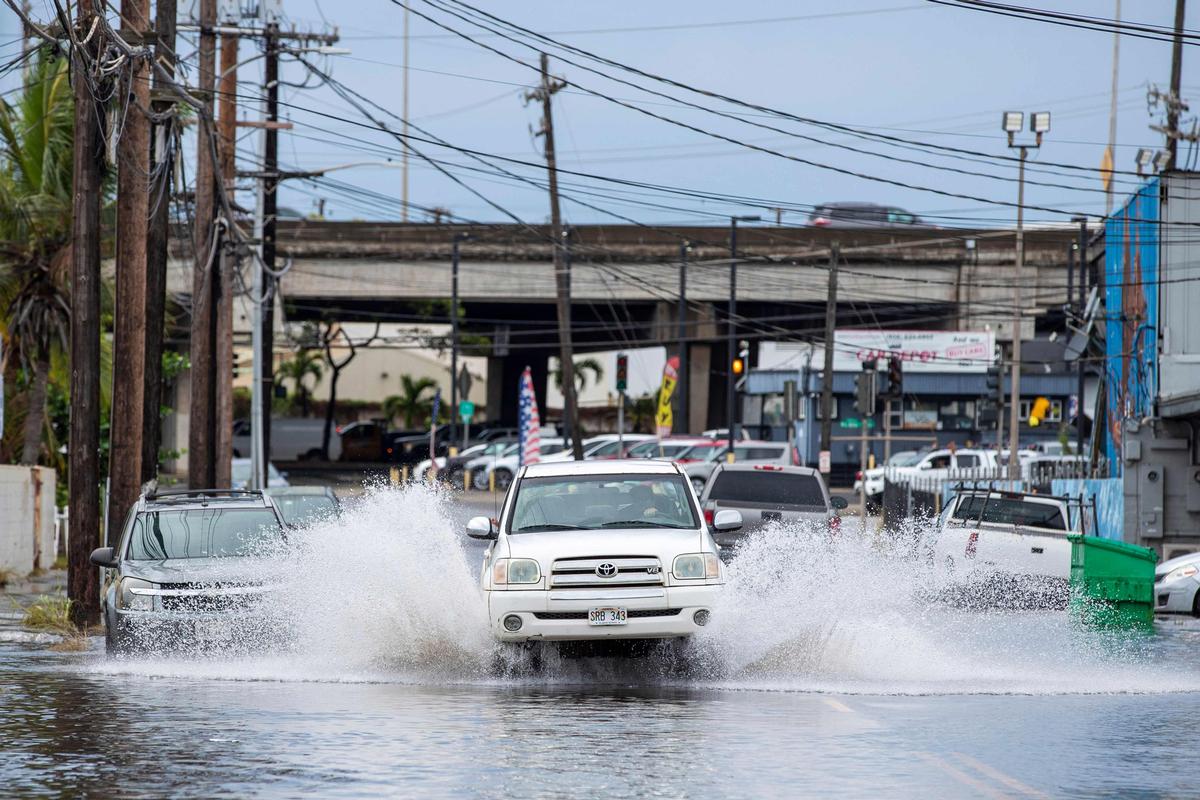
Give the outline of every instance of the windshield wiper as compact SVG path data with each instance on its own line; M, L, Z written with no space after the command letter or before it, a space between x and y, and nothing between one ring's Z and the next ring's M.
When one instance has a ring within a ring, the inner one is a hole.
M600 527L604 528L613 527L646 527L676 529L682 529L686 526L673 525L645 520L617 520L603 523Z
M559 523L543 523L545 524L534 525L517 528L517 532L532 532L558 530L584 530L585 528L575 525Z

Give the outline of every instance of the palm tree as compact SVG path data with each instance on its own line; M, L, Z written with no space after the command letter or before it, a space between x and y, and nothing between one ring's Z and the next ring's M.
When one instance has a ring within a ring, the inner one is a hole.
M415 379L409 375L401 375L401 394L387 397L383 402L383 413L390 420L399 415L403 420L404 427L410 429L428 421L432 413L432 396L425 396L426 391L436 389L437 384L433 379L426 377Z
M588 357L574 360L574 376L577 387L577 391L581 392L587 387L587 372L591 372L593 377L593 385L603 379L604 373L603 366L594 358ZM563 387L561 364L551 372L555 386L561 391Z
M66 351L70 325L68 279L72 191L73 101L66 61L43 49L38 56L15 105L0 99L0 268L0 308L10 348L18 354L29 383L20 459L21 463L37 463L46 426L46 402L53 353Z
M310 390L304 380L311 375L315 383L323 376L322 359L316 352L308 348L302 348L290 359L281 363L276 376L276 380L292 380L295 385L295 390L300 399L301 409L301 415L306 418L309 413Z

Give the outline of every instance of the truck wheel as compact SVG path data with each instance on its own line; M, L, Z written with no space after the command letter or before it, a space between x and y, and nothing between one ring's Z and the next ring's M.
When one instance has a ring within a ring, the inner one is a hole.
M495 482L496 488L500 490L507 490L511 483L514 475L509 470L501 468L494 470Z
M1192 612L1193 616L1200 617L1200 590L1199 588L1194 596Z
M119 656L128 654L131 649L128 633L122 629L119 623L114 624L106 624L105 646L107 655L112 656Z

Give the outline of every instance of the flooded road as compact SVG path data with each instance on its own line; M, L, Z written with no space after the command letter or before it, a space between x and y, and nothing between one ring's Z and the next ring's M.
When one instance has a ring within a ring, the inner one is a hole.
M284 649L264 647L109 660L98 640L86 653L60 653L27 644L0 644L0 784L6 796L270 796L601 797L782 796L995 797L1195 796L1195 724L1200 715L1200 627L1189 620L1161 621L1152 633L1107 634L1078 630L1063 612L982 612L948 608L919 599L923 573L873 546L804 542L788 531L745 552L731 568L728 604L684 658L550 658L537 669L521 668L482 636L470 589L480 551L463 545L460 522L471 511L421 494L393 492L366 500L341 521L317 527L288 559L275 613L304 624Z

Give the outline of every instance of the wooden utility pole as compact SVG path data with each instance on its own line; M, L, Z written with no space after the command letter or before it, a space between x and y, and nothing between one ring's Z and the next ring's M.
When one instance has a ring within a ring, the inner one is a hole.
M71 532L68 556L68 588L72 620L81 627L99 621L98 571L90 562L90 551L100 543L99 473L100 379L100 210L104 157L100 121L104 118L103 107L97 98L92 67L101 48L102 33L96 32L80 49L72 50L75 105L73 156L70 413L69 466L69 501ZM95 0L79 0L77 15L78 38L83 39L96 23Z
M574 375L571 323L570 275L564 256L565 240L563 234L558 191L552 112L552 95L564 87L567 83L550 77L548 66L548 56L543 52L540 59L541 83L538 89L526 95L527 99L541 100L543 115L540 133L544 138L549 184L551 215L551 230L557 301L557 317L560 346L560 366L564 404L564 435L571 436L573 457L577 460L583 460L582 441L577 428L577 393Z
M108 507L108 545L113 545L119 539L125 516L140 492L145 380L145 315L147 266L146 251L149 208L149 152L150 122L145 112L150 106L150 78L148 61L131 60L128 102L117 146L116 301L114 317L113 376L109 474L110 484ZM123 23L141 37L149 28L149 0L121 0Z
M189 484L191 488L211 488L215 486L215 432L216 400L214 362L216 346L216 310L214 302L220 263L214 255L218 242L215 207L216 169L211 145L213 110L213 92L216 46L213 30L216 20L216 0L199 0L198 96L204 107L198 121L196 182L195 186L194 247L195 260L193 282L190 348L191 357L188 460Z
M239 267L237 254L227 247L220 252L215 321L216 332L213 375L215 395L213 473L213 486L224 487L231 485L233 405L233 275ZM225 34L221 36L218 108L219 113L217 125L220 184L226 197L233 197L236 181L236 146L238 35Z
M1178 124L1182 101L1181 93L1182 41L1185 18L1185 0L1176 0L1174 24L1174 35L1172 53L1170 96L1167 108L1167 148L1169 155L1167 170L1175 170L1179 138Z
M831 449L833 406L834 342L836 323L837 286L840 255L840 245L835 242L831 244L828 281L828 291L825 324L825 334L822 385L822 408L820 449L825 452Z
M175 122L173 117L153 125L151 140L151 161L156 183L151 189L146 247L145 316L145 354L144 358L145 390L143 405L143 430L141 464L142 484L157 477L159 448L161 443L162 364L167 264L169 257L170 222L170 206L175 153L172 140L175 134ZM154 59L170 75L174 75L177 0L156 0L156 11ZM165 98L170 90L163 76L156 73L154 79L154 95L151 106L157 114L167 114L174 106L174 101Z
M265 71L267 106L267 126L264 133L264 173L262 260L266 270L275 271L276 256L278 169L278 121L278 101L279 33L278 24L273 21L266 25L265 45L266 49ZM262 310L261 344L260 352L254 354L254 359L261 359L262 419L262 485L267 486L271 447L271 417L273 396L274 354L273 340L274 304L276 280L268 271L263 284L268 287L266 301Z

